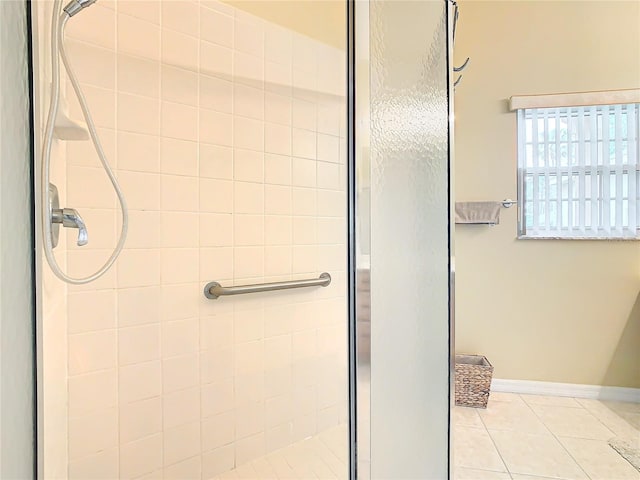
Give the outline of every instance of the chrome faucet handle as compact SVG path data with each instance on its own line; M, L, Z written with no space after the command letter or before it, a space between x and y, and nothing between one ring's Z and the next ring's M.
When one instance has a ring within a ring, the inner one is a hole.
M79 230L78 234L77 243L78 246L85 246L88 242L88 233L85 222L77 211L71 208L64 208L60 209L52 209L52 223L62 224L65 228L75 228Z

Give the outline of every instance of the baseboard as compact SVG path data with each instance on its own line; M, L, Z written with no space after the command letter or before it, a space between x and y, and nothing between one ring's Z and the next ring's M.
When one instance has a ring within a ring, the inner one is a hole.
M619 401L640 403L640 388L631 388L576 384L520 380L498 379L493 379L491 385L491 390L497 392L545 395L591 399Z

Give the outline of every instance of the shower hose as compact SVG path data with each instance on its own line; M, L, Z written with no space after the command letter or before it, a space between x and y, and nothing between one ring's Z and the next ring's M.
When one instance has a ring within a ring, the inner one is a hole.
M70 16L66 11L60 12L61 0L55 0L53 4L51 31L51 52L52 84L50 104L43 140L41 167L41 183L40 187L42 202L41 214L44 250L47 261L55 275L60 279L71 284L83 284L91 282L105 274L114 263L124 247L128 228L128 213L125 199L123 193L109 164L100 141L98 134L85 98L68 58L64 46L64 29ZM59 109L60 91L60 57L79 103L93 144L101 164L111 183L119 200L122 219L120 236L117 244L111 255L101 267L92 274L81 278L71 277L63 271L57 261L53 252L52 232L52 221L50 209L50 194L49 190L51 157L56 117Z

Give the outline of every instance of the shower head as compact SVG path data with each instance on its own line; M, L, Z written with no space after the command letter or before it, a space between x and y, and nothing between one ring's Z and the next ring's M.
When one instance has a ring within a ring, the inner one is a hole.
M63 9L70 18L81 11L81 10L90 6L97 1L95 0L71 0Z

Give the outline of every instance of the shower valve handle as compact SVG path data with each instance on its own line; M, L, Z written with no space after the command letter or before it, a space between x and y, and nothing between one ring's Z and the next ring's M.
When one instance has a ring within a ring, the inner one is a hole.
M76 210L71 208L63 208L61 209L52 209L52 223L62 224L65 228L75 228L79 230L78 234L77 245L82 247L88 243L88 234L84 220Z

